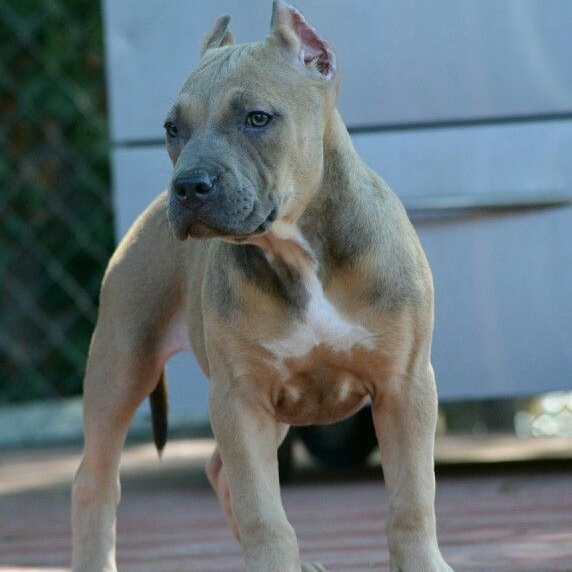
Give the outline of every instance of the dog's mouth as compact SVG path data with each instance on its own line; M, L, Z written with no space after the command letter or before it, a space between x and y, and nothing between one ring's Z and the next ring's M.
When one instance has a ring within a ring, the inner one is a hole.
M239 229L233 229L225 228L204 220L199 217L194 218L191 223L183 227L176 228L172 225L175 236L180 240L184 241L189 237L197 239L220 238L229 242L238 243L242 243L246 242L252 237L261 235L268 231L278 216L278 208L274 207L266 217L254 230L242 233Z
M220 237L221 238L230 242L237 243L244 243L249 241L253 237L262 235L270 229L273 223L277 217L277 212L273 212L278 209L274 209L261 224L253 231L249 233L245 234L234 234L230 233Z

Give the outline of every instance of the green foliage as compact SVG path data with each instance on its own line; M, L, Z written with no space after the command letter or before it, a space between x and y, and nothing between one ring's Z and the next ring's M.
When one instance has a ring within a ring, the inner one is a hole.
M109 148L107 135L101 16L99 3L86 0L0 0L0 180L0 278L4 293L0 300L0 401L17 401L80 393L84 361L95 318L97 299L102 273L113 246L112 212L109 185Z

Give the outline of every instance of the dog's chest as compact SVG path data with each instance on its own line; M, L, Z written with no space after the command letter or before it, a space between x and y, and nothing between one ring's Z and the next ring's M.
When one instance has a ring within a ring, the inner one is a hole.
M286 335L263 344L269 353L278 377L278 387L274 404L277 416L282 421L294 424L300 424L335 421L350 414L360 406L367 394L366 385L367 369L375 354L375 338L367 329L342 315L327 297L316 274L312 273L305 276L305 286L309 297L303 316L292 323Z
M284 337L265 344L266 349L270 350L277 359L282 361L304 357L314 348L319 345L325 346L336 352L347 352L355 346L372 346L372 334L368 330L344 317L325 295L323 288L316 274L314 273L305 279L304 283L308 296L308 301L302 318L294 322L288 334Z

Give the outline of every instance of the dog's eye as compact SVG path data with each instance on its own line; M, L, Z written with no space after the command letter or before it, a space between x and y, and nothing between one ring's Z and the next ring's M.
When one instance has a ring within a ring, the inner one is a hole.
M168 137L172 138L176 138L178 135L178 128L174 123L170 121L166 121L164 125L165 130Z
M246 126L254 128L261 128L267 125L272 119L272 115L264 112L259 111L255 111L248 114L246 118Z

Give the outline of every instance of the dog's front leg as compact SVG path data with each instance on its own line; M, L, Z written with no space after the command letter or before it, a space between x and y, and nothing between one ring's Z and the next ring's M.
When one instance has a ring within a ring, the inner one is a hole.
M210 402L212 427L216 438L229 487L232 505L245 558L247 572L300 572L299 550L295 533L288 521L280 499L277 453L277 446L283 432L282 428L265 408L244 394L239 387L219 376L213 376Z
M386 528L390 554L390 572L453 572L442 558L437 542L434 506L435 489L434 466L434 437L437 415L437 399L433 371L430 364L421 370L420 374L409 379L394 379L375 399L373 405L374 422L379 442L385 482L390 496L390 505Z

